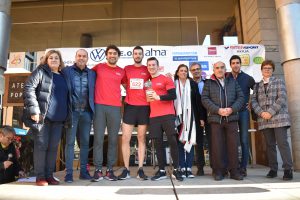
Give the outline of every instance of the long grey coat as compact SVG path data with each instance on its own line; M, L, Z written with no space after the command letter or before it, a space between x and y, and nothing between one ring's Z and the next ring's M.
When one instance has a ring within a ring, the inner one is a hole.
M258 115L258 129L261 130L268 128L276 128L281 127L290 126L290 117L288 113L287 100L286 88L283 80L282 80L273 76L271 76L266 91L265 90L263 81L260 81L258 87L258 91L255 85L254 90L251 100L252 106L253 111ZM260 117L261 113L265 111L269 112L272 116L272 119L266 120Z

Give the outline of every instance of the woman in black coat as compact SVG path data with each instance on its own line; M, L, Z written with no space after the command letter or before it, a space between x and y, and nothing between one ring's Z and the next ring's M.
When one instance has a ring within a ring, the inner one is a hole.
M70 110L69 105L70 86L68 86L64 76L61 71L64 66L60 52L55 50L49 50L46 54L42 62L32 73L24 85L24 101L25 111L23 116L25 125L31 128L30 130L33 134L34 138L34 168L36 176L36 185L40 186L53 185L59 184L59 182L52 176L55 169L57 150L61 137L63 125L68 121L68 115Z

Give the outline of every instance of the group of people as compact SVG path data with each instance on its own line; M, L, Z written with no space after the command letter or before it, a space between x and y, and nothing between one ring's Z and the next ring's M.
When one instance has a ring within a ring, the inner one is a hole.
M197 175L204 175L204 164L203 139L204 131L208 138L211 166L215 180L222 180L226 173L230 172L230 178L241 181L247 174L247 166L249 155L248 133L249 123L249 105L250 89L255 89L251 100L253 109L258 115L258 128L264 132L267 145L269 164L271 169L267 176L271 178L276 177L278 168L276 153L276 141L283 160L284 175L283 179L288 180L292 179L292 163L291 154L287 140L287 130L290 125L286 103L286 91L283 81L271 75L276 66L270 61L265 61L262 65L263 80L255 87L255 82L252 77L241 71L241 58L233 55L229 62L233 72L226 73L226 65L222 62L216 62L213 67L213 74L210 79L204 80L201 75L201 65L195 62L189 67L183 64L179 65L175 73L174 82L170 76L161 74L159 70L159 61L154 57L147 58L147 66L142 65L144 54L143 48L137 45L133 50L134 64L121 68L116 64L121 54L118 47L114 45L108 45L105 52L107 62L98 64L91 69L87 68L88 52L83 49L77 50L74 65L65 67L60 52L56 50L48 51L41 63L31 74L24 86L24 122L34 137L34 169L36 176L36 185L41 186L60 184L58 180L53 176L58 145L62 134L62 129L66 127L66 145L65 149L66 169L65 182L70 183L74 182L73 173L74 145L77 134L80 139L80 179L98 182L104 178L111 181L122 180L130 178L129 162L130 152L130 140L134 127L137 127L138 151L139 168L136 177L145 181L149 177L144 173L143 166L146 146L145 141L147 129L149 136L154 141L159 169L150 180L160 180L166 178L163 138L165 132L169 144L173 167L172 177L180 181L185 177L190 178L194 177L191 170L196 149ZM122 120L122 151L124 163L124 168L120 176L115 176L113 167L117 159L118 136ZM93 161L95 169L92 177L87 170L90 133L92 123L94 128ZM108 138L107 159L105 175L103 169L103 151L104 137L106 130ZM123 117L121 111L121 84L126 90L126 94ZM238 138L242 147L242 161L238 161ZM190 71L194 78L188 77Z

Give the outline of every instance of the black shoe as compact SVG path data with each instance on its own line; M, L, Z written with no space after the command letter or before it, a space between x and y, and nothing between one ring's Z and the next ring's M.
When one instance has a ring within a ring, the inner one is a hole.
M204 176L204 171L202 167L198 167L197 174L196 172L197 176Z
M143 170L143 168L139 168L137 174L137 178L138 178L142 180L148 180L148 176L146 176Z
M225 170L224 170L222 175L224 176L222 177L228 177L229 175L229 173L227 169Z
M243 180L243 176L239 174L232 174L231 176L230 174L230 179L238 180L240 180L238 181Z
M91 177L88 171L84 171L86 172L80 172L79 179L84 180L92 180L93 177Z
M220 181L224 179L224 176L221 174L215 174L214 177L215 182L216 181Z
M131 178L130 175L130 171L126 168L124 168L122 172L118 177L118 180L125 180Z
M150 179L153 181L155 181L165 179L167 178L166 173L166 171L164 170L158 170L155 175Z
M73 174L66 174L65 178L64 179L65 182L68 183L72 183L73 181Z
M182 177L182 173L180 169L174 169L172 174L172 178L173 178L179 181L183 181L184 178Z
M103 177L102 170L96 169L93 177L91 181L94 182L100 182L98 181L103 180Z
M270 170L266 176L268 178L273 178L277 177L277 171L271 170Z
M117 181L118 179L114 174L113 170L112 169L108 169L106 172L106 176L104 178L107 180L113 181Z
M248 176L247 175L247 169L245 168L241 168L240 170L240 174L244 177Z
M283 180L292 180L293 178L293 173L292 169L288 170L284 170Z

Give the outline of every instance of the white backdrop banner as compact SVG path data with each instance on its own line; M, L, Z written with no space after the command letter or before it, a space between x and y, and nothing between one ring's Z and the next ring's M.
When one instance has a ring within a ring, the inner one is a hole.
M218 61L223 61L226 65L227 71L231 71L229 60L232 55L239 55L242 60L242 70L252 76L257 82L262 79L260 65L265 58L265 49L263 45L251 44L243 44L243 45L197 46L143 46L145 56L143 62L144 66L148 57L156 57L159 61L161 72L165 74L169 72L173 74L180 64L185 64L188 66L194 62L200 63L202 67L204 76L208 77L212 74L213 64ZM106 47L98 47L94 48L84 48L88 53L89 56L88 67L91 68L97 64L102 62L106 62L105 55L105 51ZM122 68L129 64L133 64L132 53L133 46L131 47L119 47L121 54L120 58L117 64ZM58 48L62 55L65 65L73 65L76 51L80 48Z

